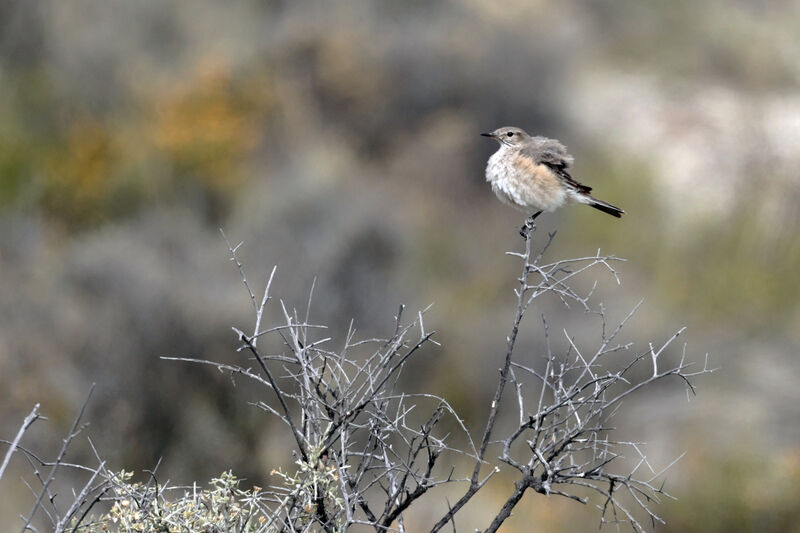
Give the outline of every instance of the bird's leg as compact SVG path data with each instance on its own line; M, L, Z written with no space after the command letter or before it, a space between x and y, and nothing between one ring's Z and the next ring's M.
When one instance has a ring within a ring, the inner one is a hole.
M535 213L528 218L526 220L520 230L520 235L524 238L522 239L527 239L530 232L534 226L534 222L537 217L543 212L540 210Z

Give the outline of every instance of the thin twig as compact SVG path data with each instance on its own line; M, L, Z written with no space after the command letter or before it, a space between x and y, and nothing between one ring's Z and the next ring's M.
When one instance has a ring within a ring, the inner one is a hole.
M11 458L11 457L16 450L23 435L27 430L36 420L40 418L38 411L40 407L40 403L37 403L25 418L17 434L11 443L5 455L2 465L0 465L0 479L2 479L4 473Z

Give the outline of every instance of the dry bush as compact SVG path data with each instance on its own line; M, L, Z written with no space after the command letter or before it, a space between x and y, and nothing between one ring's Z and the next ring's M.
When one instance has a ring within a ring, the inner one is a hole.
M711 371L706 364L696 368L682 355L674 362L666 355L682 328L661 344L639 351L617 339L636 308L613 328L606 327L604 308L590 305L593 288L582 294L574 281L600 268L616 276L614 256L597 255L547 262L545 255L556 234L550 234L541 246L534 246L535 225L527 232L523 251L510 254L520 259L521 271L516 289L516 310L485 428L470 428L445 399L433 394L404 392L401 377L408 361L434 340L434 332L426 329L423 310L408 318L401 305L393 331L383 338L358 339L353 324L340 342L325 335L326 326L310 322L313 289L302 312L277 302L283 317L282 323L262 324L266 307L277 304L269 296L276 270L271 272L262 295L254 292L236 253L240 245L228 247L252 302L256 322L251 333L234 328L242 356L237 364L181 357L167 359L211 366L235 379L253 380L264 392L254 406L281 420L293 439L294 469L272 471L276 485L244 491L231 473L222 474L209 488L175 487L159 482L156 467L146 483L131 483L132 473L111 471L98 453L95 467L66 463L66 451L81 429L82 407L55 460L44 460L20 444L24 432L39 416L36 406L9 445L0 478L15 450L30 463L35 481L29 484L35 502L22 519L22 530L38 531L34 523L55 531L241 531L246 532L345 531L358 524L379 531L405 531L408 513L426 499L429 506L441 501L436 489L450 484L461 496L441 506L439 519L427 526L431 532L455 526L465 505L481 497L483 487L503 468L515 476L504 504L494 512L485 532L497 531L528 490L598 506L601 523L627 524L635 531L661 520L654 507L665 496L662 471L652 467L638 442L618 440L610 423L623 401L634 394L646 394L655 382L674 377L694 393L691 378ZM531 305L546 294L600 316L603 328L592 346L579 345L567 332L568 348L563 353L550 348L550 324L541 316L547 348L540 365L530 365L517 351L517 339ZM65 497L52 490L59 469L84 470L87 480ZM502 412L512 414L513 424L499 423ZM465 464L473 465L465 472L457 471Z

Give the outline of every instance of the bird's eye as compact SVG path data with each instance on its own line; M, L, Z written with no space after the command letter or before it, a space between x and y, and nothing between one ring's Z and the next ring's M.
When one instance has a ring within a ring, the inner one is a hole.
M508 132L507 135L509 137L511 137L515 134L512 132Z

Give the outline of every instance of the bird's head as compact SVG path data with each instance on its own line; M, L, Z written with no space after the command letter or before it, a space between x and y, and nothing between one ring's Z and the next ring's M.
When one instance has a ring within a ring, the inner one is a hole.
M517 127L501 127L489 133L481 133L482 136L490 137L493 138L503 145L514 147L521 146L527 143L531 138L525 131Z

